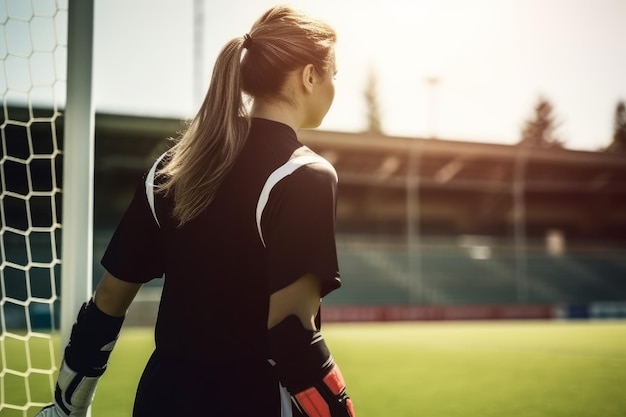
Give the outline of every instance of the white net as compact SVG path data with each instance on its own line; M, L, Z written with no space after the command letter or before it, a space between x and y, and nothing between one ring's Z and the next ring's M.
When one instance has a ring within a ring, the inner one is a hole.
M1 256L0 273L0 417L31 416L52 398L56 368L55 351L60 273L60 173L62 160L61 137L61 108L65 101L67 38L67 0L0 0L0 95L2 102L0 125L2 145L0 163L1 188L0 201L1 226L0 233Z

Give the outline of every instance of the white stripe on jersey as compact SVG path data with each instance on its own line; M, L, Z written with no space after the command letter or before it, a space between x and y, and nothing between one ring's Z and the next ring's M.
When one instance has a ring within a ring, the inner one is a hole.
M263 245L266 246L263 236L261 225L261 220L264 209L269 199L269 196L274 186L283 179L290 175L299 168L308 164L319 163L326 165L336 176L336 172L334 168L327 160L320 156L315 154L308 154L295 157L289 160L284 164L275 170L268 178L260 194L257 205L256 212L256 220L258 232Z
M154 181L156 170L158 165L165 155L165 152L157 159L146 176L145 185L146 198L147 198L153 217L158 226L161 227L157 217L155 208L154 195Z
M265 244L261 227L261 220L263 212L268 201L271 191L275 185L301 167L309 164L320 163L329 167L336 177L336 172L333 166L325 159L318 155L310 154L294 157L278 168L269 176L260 194L257 205L256 212L256 219L258 232L264 247ZM154 219L160 228L160 223L156 214L154 195L154 180L156 173L157 166L164 157L165 152L155 161L146 177L145 186L146 197Z

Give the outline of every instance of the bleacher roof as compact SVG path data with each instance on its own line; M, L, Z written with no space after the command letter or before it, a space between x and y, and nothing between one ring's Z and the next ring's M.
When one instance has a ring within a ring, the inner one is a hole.
M574 235L594 237L626 238L626 154L603 152L576 151L556 148L527 148L516 145L502 145L435 139L401 137L315 130L304 130L299 133L301 141L333 163L340 178L338 213L339 226L350 232L372 227L385 228L392 232L406 227L408 210L419 214L421 231L427 233L508 233L520 208L524 211L526 226L530 233L544 233L546 228L561 228ZM117 169L132 171L149 166L151 159L168 146L165 138L174 136L185 127L180 119L171 119L100 114L95 117L99 154L97 167L105 173ZM408 204L407 195L414 202Z

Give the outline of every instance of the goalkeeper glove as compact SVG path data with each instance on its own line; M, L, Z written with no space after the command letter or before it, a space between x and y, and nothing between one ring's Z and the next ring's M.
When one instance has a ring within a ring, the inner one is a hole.
M60 414L57 410L55 404L50 404L52 405L47 406L38 412L35 416L36 417L65 417L65 414Z
M352 401L346 392L346 387L342 374L333 359L322 335L317 331L306 330L298 317L291 315L268 331L270 349L281 383L288 389L299 409L309 417L355 417Z
M54 403L41 410L35 417L85 417L94 397L97 384L106 369L107 363L120 331L124 317L113 317L101 312L92 300L82 306L72 330L69 343L65 350L65 356L60 368L55 391Z
M56 386L54 403L46 407L39 412L35 417L86 417L88 409L92 402L97 384L104 370L97 376L89 376L81 375L71 369L64 360L61 366Z

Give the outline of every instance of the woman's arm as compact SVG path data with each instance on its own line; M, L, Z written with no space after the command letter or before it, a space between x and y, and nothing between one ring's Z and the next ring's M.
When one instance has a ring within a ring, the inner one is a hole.
M130 283L119 279L106 271L100 282L94 295L94 301L97 307L104 313L110 316L117 317L121 317L125 315L130 305L140 288L142 284L136 283Z
M320 283L318 278L311 274L306 274L290 285L276 292L270 296L270 302L267 326L269 330L291 315L295 315L299 318L304 328L308 330L315 330L315 320L320 304Z

